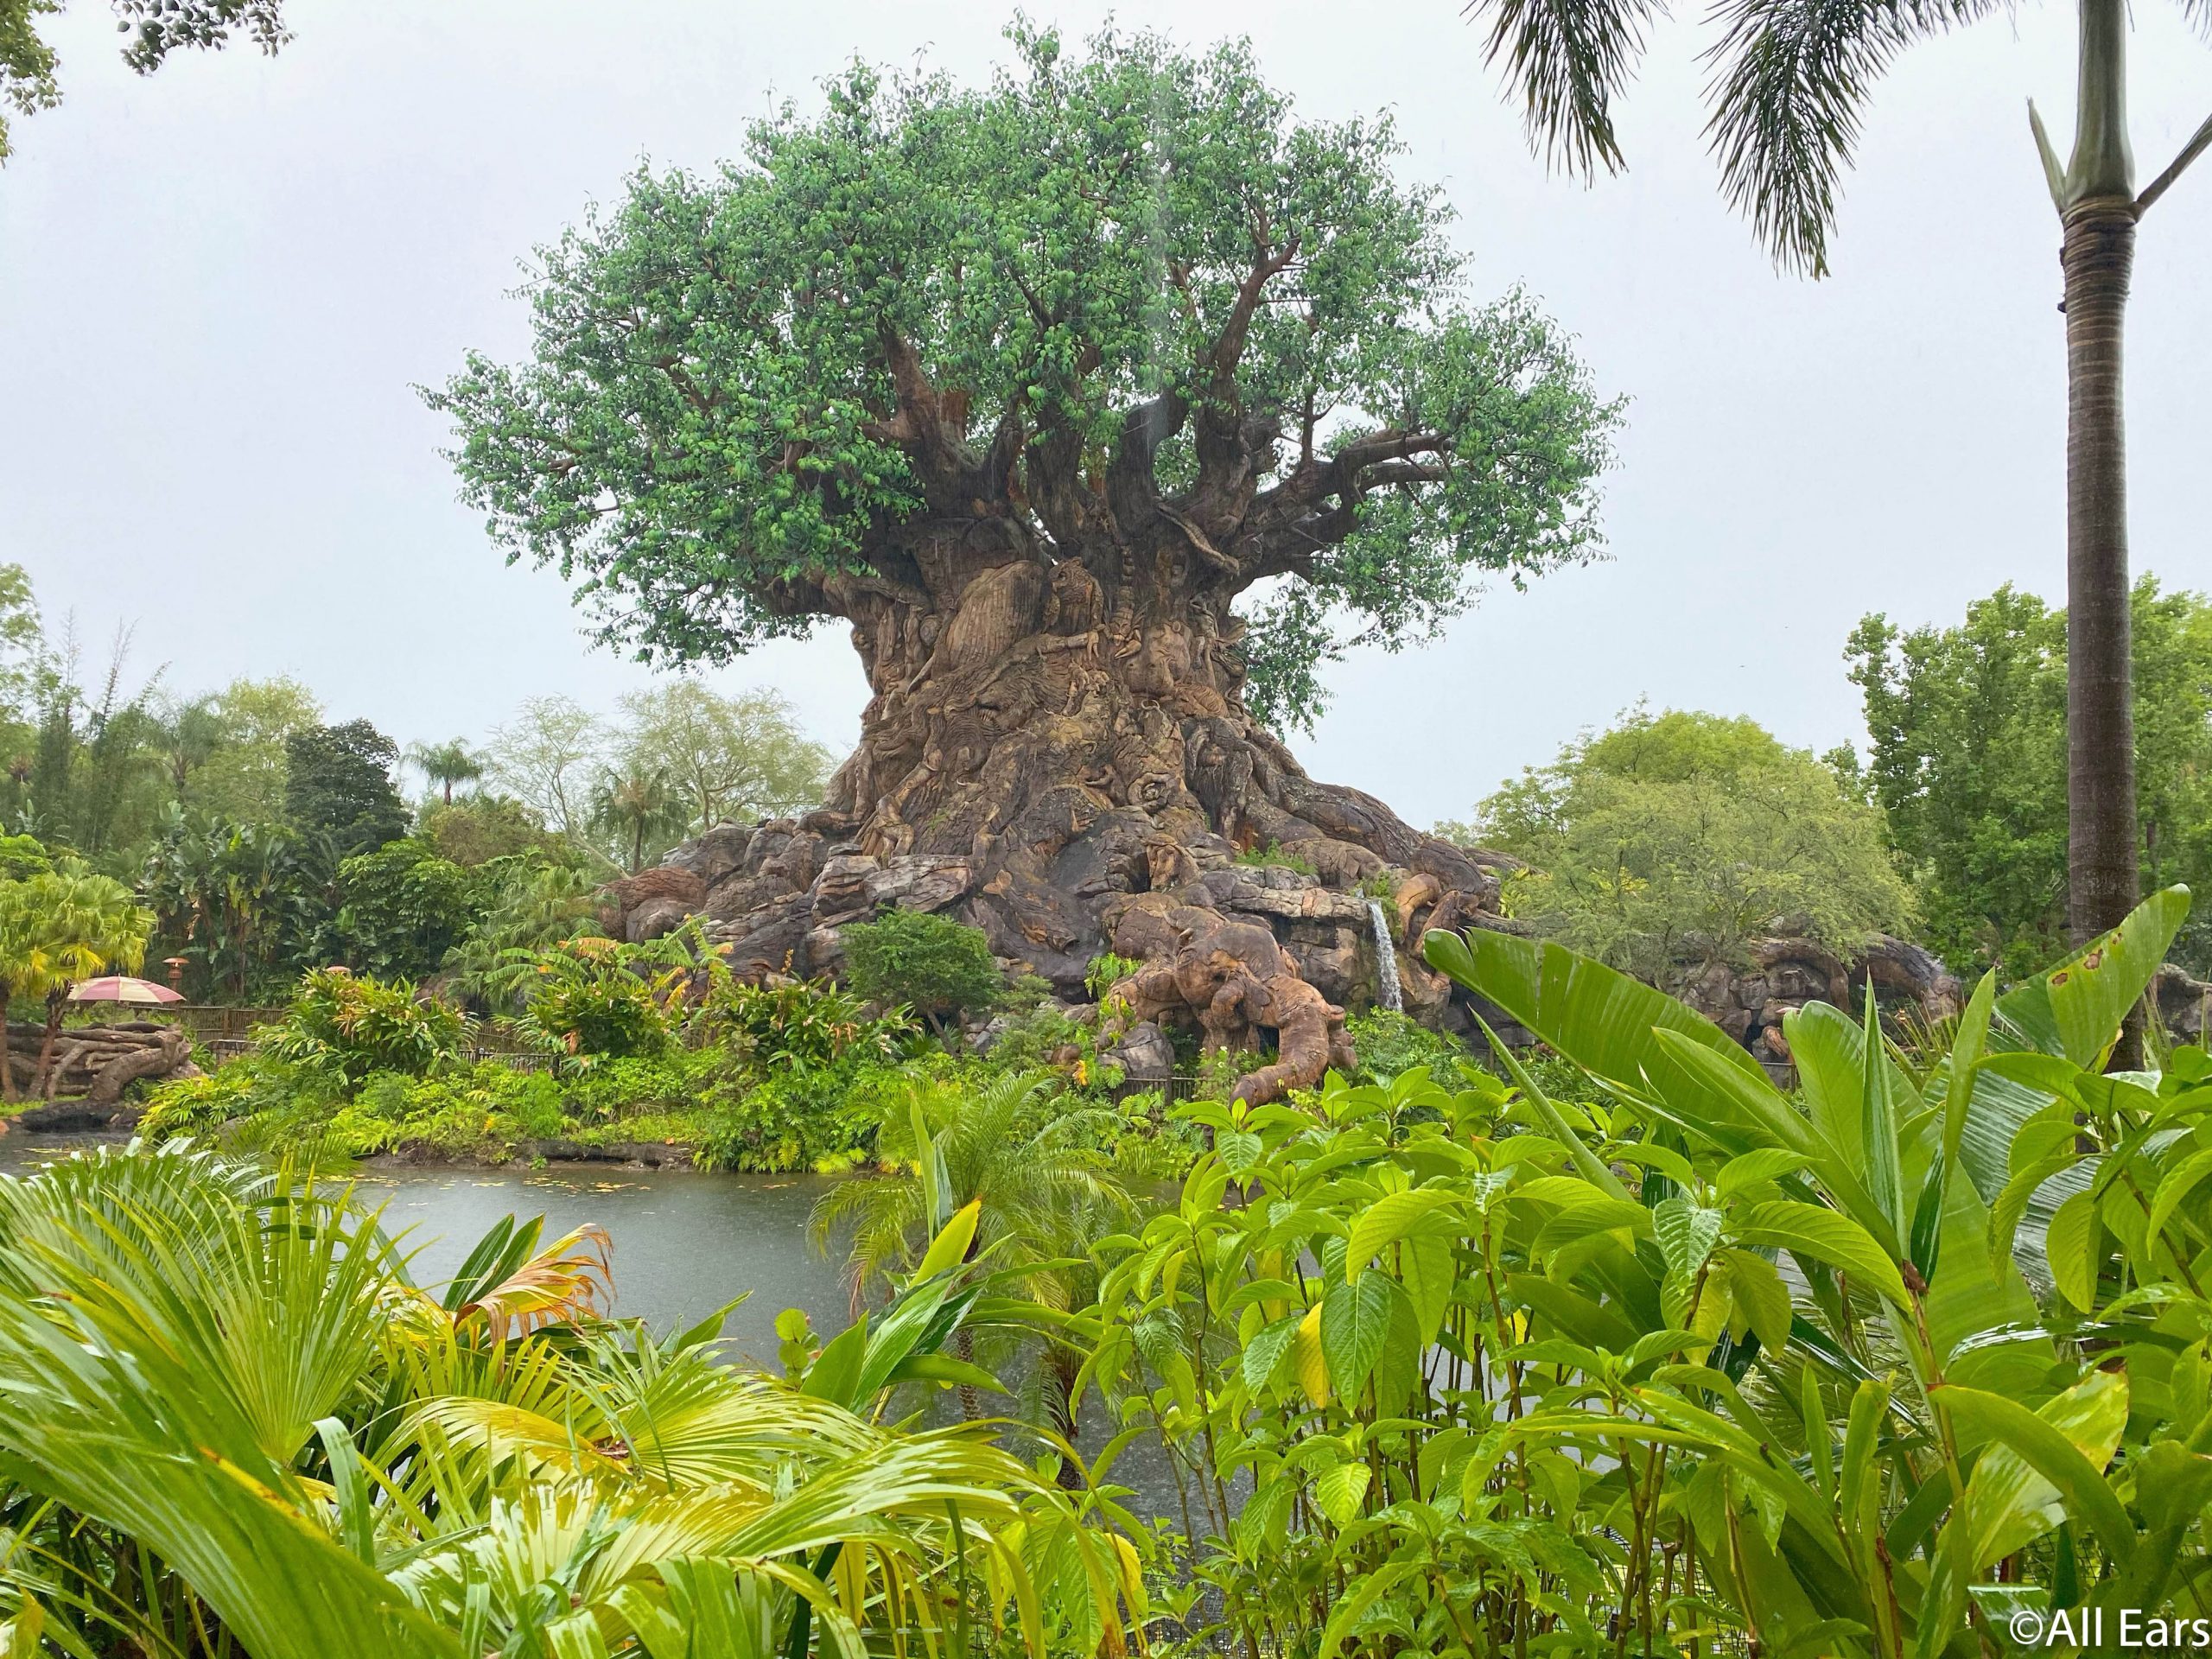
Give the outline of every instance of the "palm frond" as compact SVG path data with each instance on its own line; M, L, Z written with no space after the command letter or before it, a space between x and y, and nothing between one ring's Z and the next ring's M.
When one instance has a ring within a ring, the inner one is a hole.
M1874 82L1903 46L1993 12L1998 0L1719 0L1712 16L1724 26L1722 38L1704 54L1712 75L1707 98L1714 111L1705 130L1721 169L1725 197L1750 219L1758 238L1783 266L1819 277L1827 272L1826 240L1835 217L1839 180L1851 162L1859 135L1861 112Z
M1612 101L1624 91L1643 48L1645 24L1664 10L1652 0L1469 0L1465 15L1489 22L1484 61L1494 69L1503 62L1509 79L1520 94L1531 147L1541 149L1547 161L1586 175L1624 164L1611 118Z

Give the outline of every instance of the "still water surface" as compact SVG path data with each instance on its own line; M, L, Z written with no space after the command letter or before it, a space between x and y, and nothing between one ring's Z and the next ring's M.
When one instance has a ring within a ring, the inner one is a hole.
M785 1307L801 1306L824 1336L842 1329L849 1319L849 1297L838 1262L816 1252L806 1237L812 1204L837 1178L808 1175L762 1176L566 1164L537 1170L423 1167L371 1163L360 1169L357 1185L368 1205L381 1205L385 1230L414 1252L411 1268L417 1283L434 1286L449 1277L484 1232L505 1214L543 1217L545 1243L585 1223L596 1223L611 1236L616 1316L643 1318L658 1332L690 1327L723 1304L751 1292L723 1324L733 1352L773 1368L778 1351L773 1320ZM19 1133L0 1136L0 1173L25 1174L89 1139Z

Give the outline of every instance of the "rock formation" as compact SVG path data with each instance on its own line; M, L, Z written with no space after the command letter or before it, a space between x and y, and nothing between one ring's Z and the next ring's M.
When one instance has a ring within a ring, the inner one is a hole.
M87 1106L112 1109L131 1082L199 1074L192 1065L190 1034L178 1027L148 1020L63 1027L59 1036L42 1099L80 1096ZM17 1100L30 1102L45 1032L43 1025L16 1021L8 1026L6 1061L11 1071Z

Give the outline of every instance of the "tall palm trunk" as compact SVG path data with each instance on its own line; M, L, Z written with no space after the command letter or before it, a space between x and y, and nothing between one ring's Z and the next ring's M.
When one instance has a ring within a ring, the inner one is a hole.
M2139 874L2132 702L2132 654L2123 396L2123 330L2138 218L2126 120L2125 0L2080 0L2080 79L2075 143L2061 196L2068 365L2069 925L2077 944L2120 924L2139 899Z

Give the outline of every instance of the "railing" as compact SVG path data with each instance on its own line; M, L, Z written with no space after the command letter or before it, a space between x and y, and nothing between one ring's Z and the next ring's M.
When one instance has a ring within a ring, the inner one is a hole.
M183 1003L168 1005L161 1010L193 1033L194 1039L213 1048L216 1044L245 1039L256 1027L282 1020L287 1011L281 1007L259 1007Z

